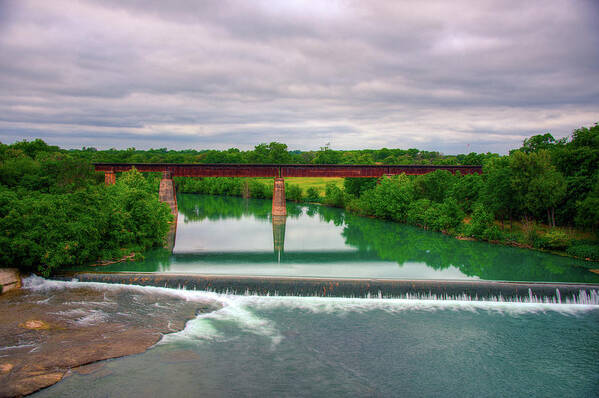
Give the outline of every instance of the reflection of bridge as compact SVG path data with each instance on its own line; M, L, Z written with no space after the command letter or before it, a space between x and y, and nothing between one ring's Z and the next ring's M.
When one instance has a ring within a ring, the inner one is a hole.
M115 181L115 173L127 171L134 167L141 172L163 172L163 180L160 186L160 200L168 202L176 217L176 198L171 177L274 177L273 203L272 212L273 216L286 216L284 177L349 177L378 178L383 176L404 174L411 175L422 175L438 170L446 170L454 174L458 172L462 174L482 174L482 166L426 165L329 165L295 164L189 164L153 163L94 163L95 171L103 171L105 175L105 182L112 185Z

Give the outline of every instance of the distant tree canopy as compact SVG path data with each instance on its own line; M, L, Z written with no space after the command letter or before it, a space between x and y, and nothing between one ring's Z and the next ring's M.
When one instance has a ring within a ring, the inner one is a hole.
M32 157L36 154L54 152L71 154L73 157L91 162L156 163L219 163L298 164L413 164L452 165L482 165L485 160L499 155L489 153L483 154L472 153L465 155L445 155L438 152L424 151L416 149L390 149L334 150L328 147L323 147L316 151L308 151L290 150L286 144L277 142L263 143L255 146L253 150L243 151L237 148L222 150L201 149L171 150L164 148L141 150L130 148L123 150L111 149L102 151L92 147L85 147L80 150L64 150L54 146L49 146L41 140L17 142L9 146L0 144L0 155L9 148L20 151L26 155Z

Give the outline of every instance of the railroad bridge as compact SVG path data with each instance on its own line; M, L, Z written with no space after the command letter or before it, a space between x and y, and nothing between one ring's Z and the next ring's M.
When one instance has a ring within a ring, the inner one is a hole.
M272 216L286 216L284 177L339 177L346 178L350 177L375 178L400 174L415 175L425 174L438 170L446 170L454 174L458 172L462 174L482 174L482 166L470 165L463 166L447 165L335 165L325 164L321 165L311 164L187 164L165 163L94 163L95 170L105 172L105 184L114 184L116 180L115 173L127 171L134 168L141 172L162 172L159 196L161 201L168 203L176 219L177 213L176 197L172 177L269 177L274 178Z

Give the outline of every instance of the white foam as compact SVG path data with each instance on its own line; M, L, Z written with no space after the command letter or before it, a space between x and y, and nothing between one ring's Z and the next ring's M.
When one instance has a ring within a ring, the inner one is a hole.
M259 317L255 312L279 308L293 309L314 313L332 314L341 315L352 312L359 313L376 310L384 311L388 313L398 313L406 311L490 311L513 315L529 313L559 312L570 316L599 309L597 292L581 292L578 298L570 303L560 303L534 298L509 301L501 297L491 300L482 301L465 295L455 297L423 295L399 298L383 298L380 294L367 298L270 296L251 295L248 291L245 295L221 294L212 292L129 285L72 281L68 282L47 280L39 277L29 277L24 279L24 286L29 289L37 290L60 289L75 287L86 287L105 290L120 289L132 290L138 293L168 295L187 300L217 303L221 308L209 313L203 313L187 323L182 331L165 335L160 343L182 340L194 340L201 341L226 339L219 329L219 322L232 324L244 331L268 338L275 347L283 338L273 321ZM94 322L102 316L97 312L96 317L82 318L82 322Z

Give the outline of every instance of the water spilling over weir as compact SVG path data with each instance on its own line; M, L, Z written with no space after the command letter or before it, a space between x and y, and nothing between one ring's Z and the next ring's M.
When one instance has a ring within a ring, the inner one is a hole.
M96 282L139 285L188 290L195 290L237 295L314 297L377 298L391 298L423 300L479 301L539 303L599 305L599 289L593 285L545 283L529 283L470 281L449 281L362 279L287 278L273 277L213 276L200 275L123 273L77 273L70 276L56 277L60 280L74 280L84 282Z
M475 301L468 296L381 298L377 295L364 298L237 295L185 289L130 285L111 283L57 281L34 278L26 283L27 289L42 290L51 297L56 289L77 290L87 286L99 291L117 292L124 297L142 294L155 297L155 306L160 309L169 297L187 301L212 303L213 310L199 314L187 323L182 331L165 334L157 345L141 354L101 363L89 373L76 373L53 386L36 394L40 397L80 397L83 389L91 396L193 396L201 392L202 396L443 396L521 396L541 397L592 396L597 392L599 320L599 308L596 304L596 294L570 304L556 304L522 298L518 303L502 301ZM118 306L115 316L140 311L137 299ZM115 322L107 312L106 324Z

